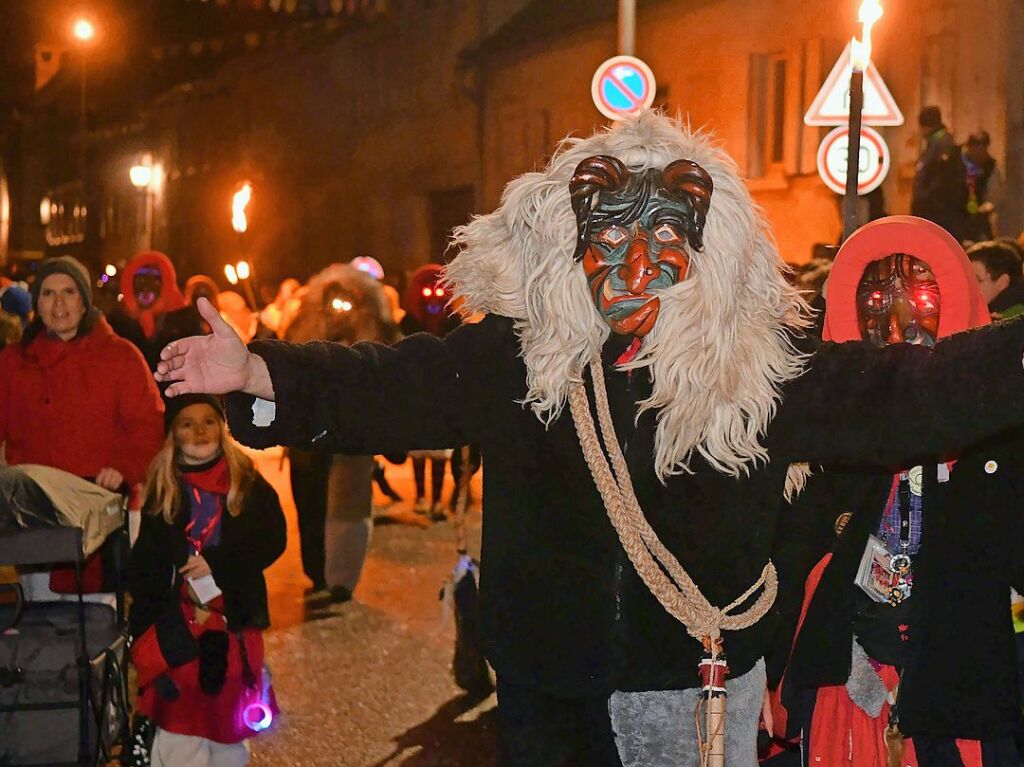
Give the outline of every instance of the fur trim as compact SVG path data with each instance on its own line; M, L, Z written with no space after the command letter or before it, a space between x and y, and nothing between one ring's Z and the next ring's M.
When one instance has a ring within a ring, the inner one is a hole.
M380 284L369 275L348 264L334 263L312 277L302 295L301 304L295 317L289 325L286 334L287 340L298 342L314 340L335 340L350 344L363 341L394 342L397 334L393 323L390 303ZM354 305L350 313L344 317L333 318L323 310L324 290L334 283L341 285L349 295Z
M582 139L566 138L544 171L524 174L507 185L499 209L455 230L455 242L462 250L446 269L446 279L463 312L496 313L514 318L527 371L527 403L545 424L560 416L571 381L581 380L583 367L600 349L611 331L593 306L582 267L572 262L576 226L567 185L580 160L599 153L615 156L635 171L663 167L676 160L689 159L701 165L714 179L714 191L704 233L704 251L692 254L689 272L684 281L662 293L659 318L630 369L650 367L654 391L638 410L658 409L655 462L658 479L688 471L695 451L719 471L736 477L769 458L760 441L775 411L781 384L801 374L805 361L790 344L789 331L807 326L808 307L788 281L772 237L730 158L705 134L652 111Z

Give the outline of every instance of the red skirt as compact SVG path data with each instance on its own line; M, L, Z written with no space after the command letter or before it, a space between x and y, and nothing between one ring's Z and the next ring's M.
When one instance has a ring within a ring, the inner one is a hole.
M264 650L261 631L257 629L244 629L238 632L228 632L229 639L225 685L217 695L208 695L200 688L198 659L166 671L166 675L176 686L179 694L173 701L158 695L155 684L148 684L140 690L138 709L161 729L178 734L196 736L227 744L240 742L266 728L277 715L278 709L269 678L264 672ZM196 624L190 606L183 606L191 633L196 637L207 630L223 630L223 618L215 612L205 624ZM246 682L240 639L245 642L246 656L256 684ZM261 702L266 708L259 708Z

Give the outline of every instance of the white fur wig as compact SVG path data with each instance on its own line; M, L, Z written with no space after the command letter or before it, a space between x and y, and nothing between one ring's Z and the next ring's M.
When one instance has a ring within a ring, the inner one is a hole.
M524 174L507 185L499 209L456 230L455 240L463 249L447 268L446 278L463 311L493 313L514 318L527 371L527 403L545 423L557 417L564 407L570 382L581 380L583 367L598 353L611 330L594 307L582 266L572 261L577 223L570 204L569 181L580 160L595 155L613 155L634 171L663 167L680 158L694 161L708 171L715 185L704 231L704 252L688 253L691 262L684 281L660 293L661 307L658 319L629 368L650 368L654 392L637 407L659 411L654 461L659 479L688 471L695 450L720 472L736 477L769 457L760 441L778 403L780 384L799 375L805 361L790 345L787 330L806 325L807 306L787 280L773 240L730 158L705 134L650 111L584 139L566 139L544 171Z

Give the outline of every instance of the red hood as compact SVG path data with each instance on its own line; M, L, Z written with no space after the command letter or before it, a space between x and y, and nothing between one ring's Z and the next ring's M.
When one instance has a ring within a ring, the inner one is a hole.
M957 240L941 227L927 220L910 216L890 216L872 222L858 229L843 245L837 255L827 283L826 304L823 338L828 341L842 342L861 339L856 307L856 288L868 263L896 253L910 254L927 263L937 277L941 302L938 334L940 338L989 323L990 317L969 260Z
M164 253L157 251L146 251L137 254L128 262L121 275L121 290L124 306L130 315L139 321L147 338L152 337L155 330L155 316L183 308L187 304L178 286L176 272L171 261ZM162 289L159 297L151 307L143 309L138 305L133 286L133 280L139 269L146 266L154 267L159 270L162 280Z
M427 314L425 306L426 302L422 294L422 290L428 287L433 289L441 279L443 272L443 266L431 263L420 267L411 275L405 294L405 309L421 323L427 325L443 319L448 310L443 311L439 318Z

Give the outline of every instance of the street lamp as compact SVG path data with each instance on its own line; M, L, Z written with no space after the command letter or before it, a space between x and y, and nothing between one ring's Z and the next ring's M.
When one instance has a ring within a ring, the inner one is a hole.
M858 223L857 211L860 152L864 95L863 90L864 73L870 64L871 52L871 31L873 26L881 17L883 13L879 0L862 0L858 12L858 21L863 25L862 40L851 39L851 55L852 67L850 83L850 105L848 127L848 148L846 185L843 206L843 240L847 238L857 229Z
M151 156L147 154L142 157L138 163L129 168L129 181L139 191L143 206L142 217L144 229L144 240L143 247L149 250L152 246L152 221L153 215L152 192L152 185L154 178L154 169Z
M96 30L92 22L88 19L83 17L75 20L72 27L72 35L76 41L79 53L81 69L80 86L79 133L79 174L84 187L86 168L86 156L85 152L86 140L86 103L87 65L86 46L95 38Z

